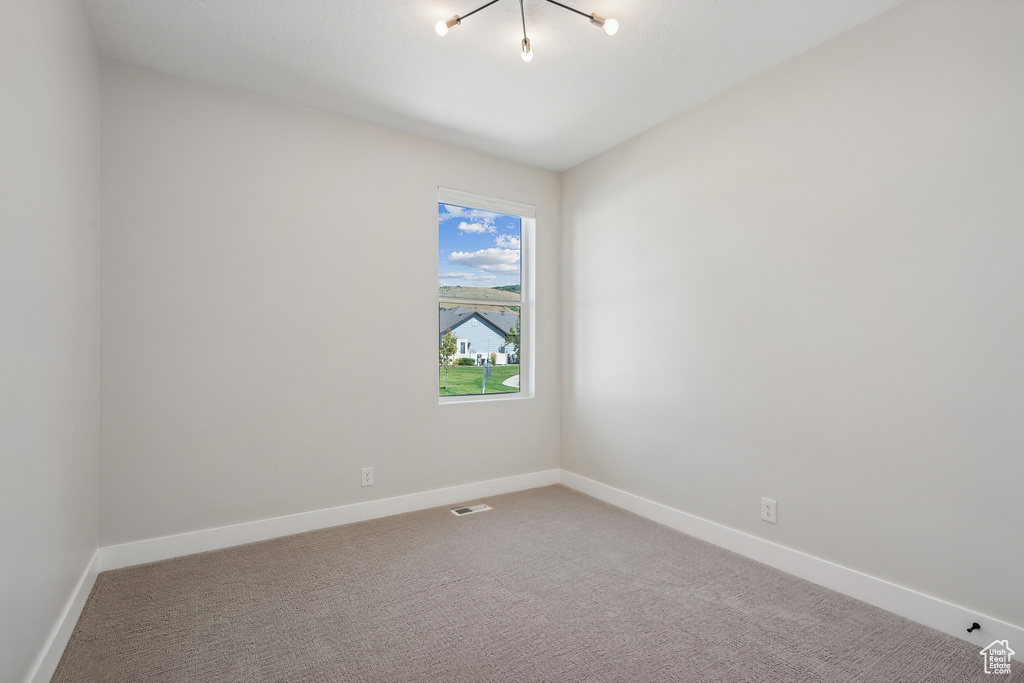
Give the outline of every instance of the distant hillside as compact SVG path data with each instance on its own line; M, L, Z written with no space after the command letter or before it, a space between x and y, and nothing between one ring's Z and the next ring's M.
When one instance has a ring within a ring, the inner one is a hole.
M487 312L510 313L517 316L520 316L520 307L518 303L512 304L503 304L499 301L489 304L473 304L466 307L478 311ZM458 307L464 304L456 303L447 302L439 304L441 309L446 309Z
M439 287L439 296L444 297L469 298L475 299L492 300L517 301L520 299L520 285L510 285L506 286L489 288L481 287L471 287L443 286Z

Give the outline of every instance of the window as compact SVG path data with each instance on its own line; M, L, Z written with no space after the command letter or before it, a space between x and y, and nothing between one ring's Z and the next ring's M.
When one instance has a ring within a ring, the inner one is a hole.
M532 395L532 298L530 292L532 258L531 239L535 225L534 210L532 206L439 188L437 215L438 241L438 295L439 397L444 402Z

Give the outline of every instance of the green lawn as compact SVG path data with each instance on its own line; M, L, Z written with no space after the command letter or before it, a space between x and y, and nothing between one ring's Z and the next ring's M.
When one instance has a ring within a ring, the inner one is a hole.
M439 367L439 395L444 396L467 395L472 394L479 395L481 391L482 376L483 368L472 366L456 366L449 369L448 376L448 390L445 389L445 371L443 367ZM504 386L502 382L514 376L519 374L519 365L500 365L491 368L491 378L486 381L486 394L499 393L512 393L520 391L517 387Z

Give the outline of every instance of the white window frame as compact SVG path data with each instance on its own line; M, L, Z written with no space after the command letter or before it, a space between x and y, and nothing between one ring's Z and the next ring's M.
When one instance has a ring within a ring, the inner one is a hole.
M438 202L521 217L520 254L521 271L520 284L520 346L517 350L520 369L520 390L516 393L453 396L437 396L440 404L466 403L484 401L507 401L533 398L535 390L535 285L534 281L535 259L536 209L533 205L438 186ZM476 299L438 296L438 303L453 303L471 306L486 304L484 300ZM440 270L435 279L435 287L440 278ZM437 225L435 205L435 230ZM434 330L438 329L435 320Z

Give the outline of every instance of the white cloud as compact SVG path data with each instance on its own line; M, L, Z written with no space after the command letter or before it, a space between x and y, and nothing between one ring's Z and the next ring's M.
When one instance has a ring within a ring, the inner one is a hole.
M495 239L495 243L498 247L516 250L520 249L520 239L512 235L500 235Z
M520 268L519 264L494 264L496 265L480 266L481 269L489 272L503 274L511 274L520 272Z
M489 273L511 273L520 271L518 263L520 256L519 250L495 248L490 248L473 252L454 252L449 255L448 260L450 264L474 267Z
M461 232L465 232L478 234L483 233L493 233L495 229L494 225L490 225L483 223L473 223L461 222L458 227Z
M439 210L439 215L443 217L467 217L468 211L466 208L449 205L444 205L443 210Z
M489 225L495 222L499 214L492 212L475 209L468 209L461 207L449 205L445 205L446 211L439 214L443 219L454 218L464 218L470 221L477 221Z
M444 205L446 210L439 213L440 219L445 221L453 219L463 219L458 226L458 230L463 233L482 234L495 232L495 222L500 214L476 209L468 209L456 206Z
M459 279L471 282L484 282L496 279L497 275L488 275L477 273L467 273L452 272L439 275L443 278Z

